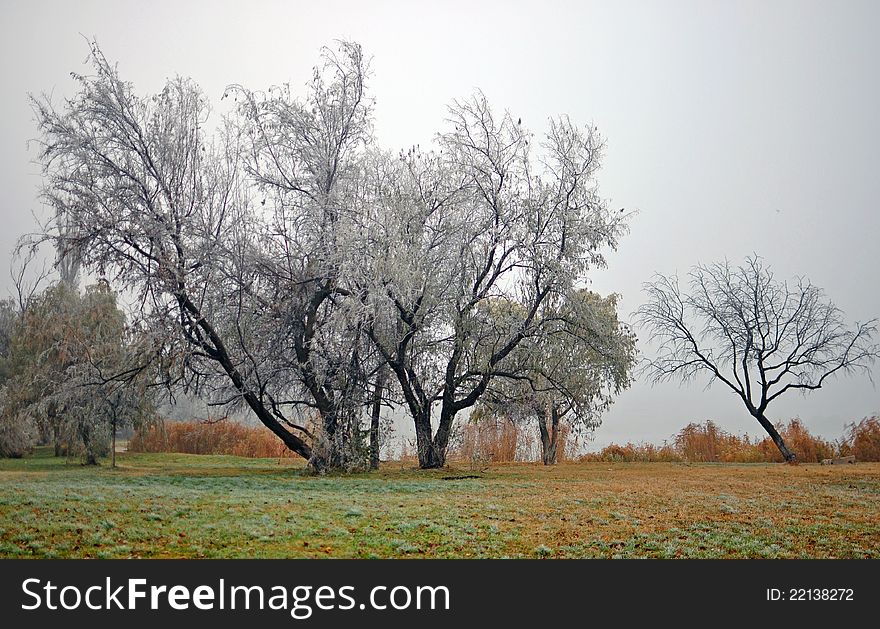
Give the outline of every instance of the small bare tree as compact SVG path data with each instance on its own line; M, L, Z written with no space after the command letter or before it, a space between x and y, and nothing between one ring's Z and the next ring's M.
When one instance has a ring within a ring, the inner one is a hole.
M880 353L880 346L873 341L877 330L877 318L851 327L845 323L843 312L826 298L822 290L801 277L792 283L778 281L759 256L752 256L741 266L733 267L726 261L706 266L698 264L689 274L689 293L682 292L677 276L659 275L645 287L650 299L638 311L638 319L660 345L659 356L646 364L647 372L655 382L671 380L689 381L705 371L713 383L717 379L734 391L776 444L787 462L796 459L766 415L769 404L791 390L810 391L819 389L834 375L867 372Z

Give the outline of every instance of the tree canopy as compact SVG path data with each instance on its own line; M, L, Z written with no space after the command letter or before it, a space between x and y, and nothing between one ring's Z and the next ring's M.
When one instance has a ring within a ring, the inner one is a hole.
M571 429L584 432L593 430L600 424L602 413L613 403L614 397L631 384L637 355L635 335L628 326L618 320L616 294L604 298L592 291L580 290L571 294L567 300L554 309L554 316L547 316L547 333L525 341L521 350L517 352L506 376L495 381L480 404L481 409L517 421L535 422L539 432L544 464L556 463L561 424L565 423Z
M88 463L96 463L99 456L107 452L113 431L118 427L150 422L154 414L149 374L143 371L140 350L127 328L124 314L117 306L115 295L104 282L88 286L82 294L67 282L59 281L36 295L18 315L14 324L6 363L9 376L2 384L4 421L17 431L17 441L8 433L6 442L17 444L6 448L20 454L31 446L36 438L54 444L58 455L65 447L69 455L80 455Z
M201 394L218 406L246 406L288 446L319 469L360 464L360 421L367 408L375 408L374 391L404 404L415 424L421 466L443 466L455 415L477 403L495 378L505 377L516 348L552 332L555 308L584 286L590 271L605 264L603 250L615 247L625 227L625 214L609 210L595 183L605 142L593 126L577 126L565 116L554 118L540 141L509 113L497 114L482 93L454 102L433 146L396 152L378 147L372 132L372 101L367 86L370 68L358 44L343 42L324 50L303 98L286 86L260 91L231 85L223 97L235 100L234 110L212 133L207 98L190 79L172 78L158 94L141 97L92 43L92 75L73 75L80 89L59 107L48 97L32 98L39 126L46 199L56 215L44 233L64 255L73 253L86 269L109 277L116 288L134 294L139 328L151 331L164 361L166 383ZM505 319L485 319L485 305L501 299L517 305ZM386 366L396 386L383 388L378 381Z

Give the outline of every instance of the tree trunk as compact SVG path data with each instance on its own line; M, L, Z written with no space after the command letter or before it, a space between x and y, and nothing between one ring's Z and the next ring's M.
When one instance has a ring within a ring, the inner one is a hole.
M60 437L60 432L59 428L57 424L52 426L53 434L54 456L59 458L62 454L62 445ZM54 424L54 416L49 416L53 421Z
M446 444L448 440L448 433L444 438L438 428L438 435L435 439L432 434L430 409L420 413L415 424L419 465L420 469L434 469L445 466Z
M455 414L444 406L441 410L441 416L436 434L432 435L430 419L430 410L423 412L416 426L416 431L419 460L419 468L424 469L435 469L444 467L446 463L446 458L450 434Z
M769 435L781 453L785 461L790 463L796 461L796 456L786 445L783 439L776 429L772 422L765 417L762 412L755 412L754 416L766 431Z
M435 460L435 467L439 468L445 466L449 440L454 419L455 413L451 411L444 405L441 411L441 415L437 431L433 440L433 448Z
M117 430L115 413L111 423L112 436L111 439L111 467L114 468L116 467L116 432Z
M558 460L559 416L554 406L546 409L538 416L538 420L542 449L542 460L544 465L552 465L556 464Z
M89 466L98 465L98 460L92 448L90 430L86 425L81 425L79 430L84 449L84 458L85 456L84 464Z
M321 473L336 469L342 469L344 460L342 444L342 435L339 429L339 422L335 411L323 409L318 409L322 421L320 434L316 435L316 441L310 449L311 454L308 460L308 465L316 472Z
M380 448L380 436L379 431L381 408L381 397L386 378L387 368L383 365L377 373L373 394L372 403L372 411L370 429L370 469L375 470L379 468Z

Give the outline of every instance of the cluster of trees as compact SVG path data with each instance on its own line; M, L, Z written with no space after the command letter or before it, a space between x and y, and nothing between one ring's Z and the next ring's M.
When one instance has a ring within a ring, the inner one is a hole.
M105 282L90 285L81 293L68 275L39 293L35 291L17 301L10 299L0 302L0 456L20 457L37 443L53 444L56 455L80 456L86 464L96 464L98 457L111 452L115 463L115 435L119 428L142 426L155 418L154 397L149 389L150 380L140 368L136 356L141 351L116 301L116 296Z
M413 419L420 467L443 467L454 422L476 406L538 419L550 463L560 421L591 428L616 392L628 385L635 358L634 335L617 318L615 297L603 298L586 290L588 272L606 263L602 252L615 246L625 227L626 213L609 209L594 183L604 144L595 127L578 127L565 116L550 120L547 135L539 141L508 113L495 112L482 94L454 102L432 148L392 152L378 147L373 134L368 64L358 44L343 42L325 50L302 99L283 86L260 92L235 84L223 96L234 101L233 111L210 133L208 100L192 80L174 77L157 95L139 96L94 43L91 48L92 75L73 74L79 90L60 104L47 97L33 97L45 183L44 198L55 216L32 244L50 240L63 258L74 257L88 271L109 279L133 306L132 326L143 333L152 363L138 367L154 383L197 394L220 407L246 407L291 449L318 470L376 464L382 407L402 407Z
M53 357L68 392L72 383L114 382L113 393L87 398L104 410L78 409L71 396L55 395L55 375L24 385L27 361L15 367L21 382L4 388L4 404L14 409L32 407L28 386L42 387L41 416L110 416L114 422L132 420L107 409L136 408L148 383L199 396L227 414L246 407L288 447L317 470L377 466L383 407L403 408L413 422L420 467L444 466L455 421L471 412L533 423L540 433L544 463L555 463L560 429L591 430L619 391L630 385L637 352L634 333L617 317L617 298L588 291L589 272L605 264L604 251L615 248L627 224L625 210L610 210L595 182L604 143L594 126L579 127L564 116L552 120L540 141L513 116L493 110L481 93L453 103L432 147L393 152L379 147L373 134L368 62L358 44L342 42L324 50L303 98L285 86L259 91L233 84L222 97L234 101L229 114L211 131L208 99L191 79L172 78L158 94L140 96L92 43L92 75L73 74L78 91L60 104L45 96L33 98L45 184L43 197L55 216L29 244L51 241L60 256L109 281L133 305L130 322L107 315L107 332L117 345L126 328L140 331L134 360L118 361L112 351L79 345L75 334L49 353L40 345L11 352ZM647 286L649 300L637 313L661 351L646 367L653 380L690 379L703 372L731 388L789 461L795 457L766 415L768 406L785 392L818 390L831 376L867 370L878 355L875 320L849 328L838 308L806 280L778 282L757 256L736 269L726 262L693 269L688 293L674 277L659 276ZM103 284L76 295L59 283L28 311L73 309L85 322L89 308L113 309L113 293ZM85 445L95 439L85 420L73 420ZM80 325L99 346L104 331Z

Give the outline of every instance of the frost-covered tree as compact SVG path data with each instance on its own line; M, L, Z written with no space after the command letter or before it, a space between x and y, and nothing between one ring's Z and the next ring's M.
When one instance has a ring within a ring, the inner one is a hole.
M623 227L623 213L610 211L596 189L595 177L604 144L594 127L578 128L566 116L552 121L536 158L532 157L533 136L509 114L495 115L482 93L468 100L455 102L450 109L447 131L439 135L434 149L423 153L418 146L397 156L377 156L367 167L363 185L371 190L370 215L361 292L372 318L367 331L396 378L401 395L414 421L420 467L443 466L455 415L477 403L494 379L509 371L511 354L527 340L548 333L547 323L555 317L555 305L582 286L589 269L604 265L603 248L615 246ZM502 317L489 316L487 305L495 300L517 305Z
M361 330L363 318L361 303L351 297L350 280L362 210L352 180L357 176L366 147L372 142L371 100L365 86L369 67L358 44L340 41L336 49L325 48L303 99L293 94L287 85L259 93L234 85L225 95L238 101L237 127L244 171L255 199L259 199L258 217L247 265L251 271L238 278L238 296L248 309L260 312L262 335L268 342L260 357L274 366L276 389L284 378L297 384L285 398L270 398L273 409L285 406L295 412L304 409L317 414L321 421L313 445L331 468L363 464L366 455L359 432L364 408L368 403L368 377L377 368Z
M14 366L12 350L17 328L21 321L20 312L13 299L0 300L0 457L21 457L31 448L36 439L36 432L32 422L23 419L17 408L13 405L7 384L14 375Z
M152 331L167 368L167 384L200 394L216 406L246 406L291 449L318 469L345 466L362 453L357 446L372 349L358 332L362 309L357 300L345 300L345 279L355 209L349 201L347 180L361 148L370 140L370 103L364 92L366 66L359 46L342 41L336 50L325 49L304 99L297 99L287 87L259 93L234 85L226 95L239 101L235 113L211 134L208 101L193 81L175 77L158 94L141 97L93 43L91 76L74 75L80 90L59 108L48 98L32 99L41 133L41 158L45 172L45 198L56 211L56 224L48 227L62 252L75 251L84 268L110 277L116 287L134 295L140 328Z
M58 282L30 299L25 310L21 312L11 340L7 370L9 377L5 384L6 390L4 414L23 424L29 424L38 430L42 443L53 443L56 457L62 454L65 438L64 407L58 405L56 396L66 381L66 370L74 364L76 339L70 334L79 317L79 295L66 283Z
M604 297L586 290L572 292L567 300L556 309L556 318L547 317L544 333L525 340L513 355L508 374L495 378L479 406L482 413L501 415L511 420L536 424L542 449L542 460L546 466L557 462L560 431L564 423L573 432L588 432L600 425L602 413L614 402L614 397L631 384L637 354L635 334L617 317L617 294Z
M207 100L195 84L183 78L170 79L160 93L146 97L138 96L94 43L91 53L93 75L73 75L80 89L59 108L47 97L32 99L40 131L40 156L44 169L46 201L55 209L58 225L47 226L60 252L77 251L83 267L111 278L117 288L133 295L142 329L152 332L166 362L168 383L200 392L222 402L243 403L292 450L309 459L312 451L303 434L273 410L264 383L255 373L253 356L246 351L251 312L239 307L237 282L230 280L228 268L235 268L236 259L225 254L237 251L238 236L253 222L239 176L239 153L233 144L210 140L205 128L209 110Z
M206 98L190 80L176 78L155 96L138 96L96 47L92 49L93 76L74 75L80 90L58 108L47 98L35 99L46 179L45 197L57 214L53 234L62 252L75 251L85 270L97 271L135 298L140 328L153 331L171 385L184 386L220 405L245 405L290 448L319 468L346 467L363 458L361 422L385 400L401 399L415 420L421 465L442 466L454 416L477 402L512 351L526 338L542 333L544 311L582 283L589 268L603 264L602 247L616 245L623 215L609 212L593 183L603 143L594 128L578 129L566 117L553 121L536 159L530 158L531 135L509 116L495 117L482 94L451 107L449 125L433 152L392 155L375 146L366 81L368 68L359 45L342 41L335 49L325 49L304 97L297 97L287 86L260 93L235 85L225 95L238 101L234 114L211 136ZM521 305L520 315L498 325L479 315L481 304L501 297ZM440 413L436 434L431 425L435 405ZM393 386L381 383L386 364Z
M66 370L64 383L55 394L55 401L65 409L65 422L74 429L68 431L68 443L81 444L82 453L88 463L96 463L96 453L110 451L112 467L116 466L116 433L123 428L142 429L157 420L154 371L149 368L152 350L149 337L127 326L124 314L118 307L116 296L104 281L86 288L81 298L81 321L73 323L75 362Z
M24 286L25 265L21 265L16 272L12 273L13 283L16 289L17 299L9 298L0 300L0 457L18 458L27 453L37 440L37 432L33 423L21 412L21 408L16 404L21 398L21 392L10 390L10 386L15 387L16 383L13 379L16 372L16 365L21 362L21 356L13 350L16 344L16 338L23 322L23 313L32 299L34 291Z
M8 372L11 346L13 336L19 313L13 300L11 299L0 300L0 387L2 387L4 382L9 376Z
M90 286L81 294L67 282L59 281L36 296L21 315L12 337L9 364L10 377L5 384L3 415L24 430L37 429L44 439L54 444L57 456L66 448L69 455L81 455L86 463L95 464L99 456L107 453L114 430L121 425L136 425L151 419L153 406L148 386L152 383L134 346L130 343L124 315L117 305L115 296L105 282Z

